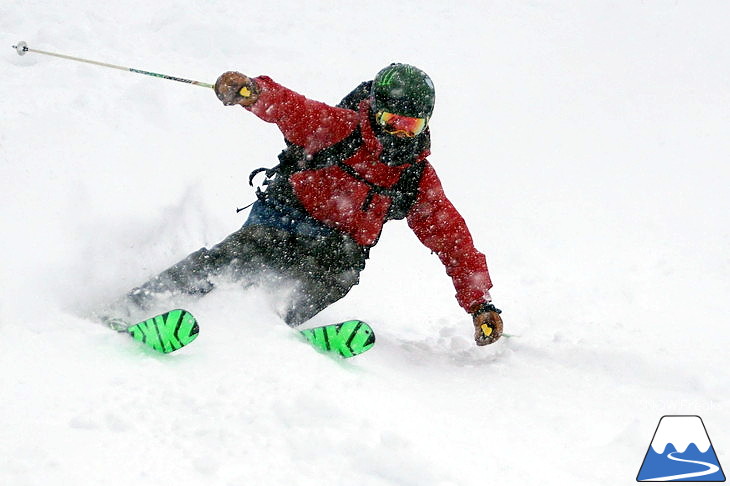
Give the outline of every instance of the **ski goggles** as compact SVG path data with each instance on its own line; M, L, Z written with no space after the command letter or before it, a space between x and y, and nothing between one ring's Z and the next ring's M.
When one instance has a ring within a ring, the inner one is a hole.
M379 111L375 117L376 121L381 128L386 132L393 135L412 138L423 132L428 122L428 118L414 118L383 111Z

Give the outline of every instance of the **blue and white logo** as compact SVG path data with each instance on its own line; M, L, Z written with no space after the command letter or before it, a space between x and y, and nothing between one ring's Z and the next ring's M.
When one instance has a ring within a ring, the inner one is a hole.
M640 470L637 477L637 481L653 481L657 482L674 481L694 481L722 482L726 479L701 417L694 416L665 416L661 418Z

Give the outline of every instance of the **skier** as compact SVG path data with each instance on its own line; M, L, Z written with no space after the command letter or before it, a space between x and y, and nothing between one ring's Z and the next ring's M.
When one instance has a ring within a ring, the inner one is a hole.
M248 283L291 282L296 286L287 298L282 317L289 326L299 325L342 297L358 282L371 247L377 243L385 221L404 218L422 243L439 256L454 284L458 303L473 317L475 342L481 346L495 342L502 335L501 311L492 304L489 290L492 286L484 255L477 251L463 219L444 194L440 181L426 158L430 153L429 120L434 109L435 91L429 75L414 66L393 63L380 71L372 81L362 83L335 107L310 100L262 75L253 79L237 72L226 72L216 80L215 93L225 106L240 105L266 122L275 123L284 135L287 149L280 153L277 167L253 171L250 182L258 172L266 171L265 190L257 190L257 199L244 226L210 249L202 248L124 296L124 307L148 311L157 297L167 294L204 294L212 290L214 277L223 276Z

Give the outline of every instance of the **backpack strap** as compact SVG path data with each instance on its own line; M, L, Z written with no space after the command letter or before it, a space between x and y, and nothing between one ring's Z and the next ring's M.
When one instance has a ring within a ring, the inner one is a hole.
M371 89L373 81L365 81L360 84L342 99L336 106L340 108L344 108L357 111L361 101L369 97L371 93Z
M421 180L427 163L423 161L412 164L404 170L396 184L389 189L392 202L391 203L386 220L399 220L405 218L412 207L415 203L420 191L419 190Z
M352 177L368 186L370 190L362 206L362 211L368 211L372 203L373 198L375 194L386 196L392 200L385 220L397 220L405 218L408 212L416 201L418 195L420 182L425 168L425 162L421 162L412 164L403 171L398 181L392 186L388 188L374 184L363 177L352 167L339 161L338 167Z

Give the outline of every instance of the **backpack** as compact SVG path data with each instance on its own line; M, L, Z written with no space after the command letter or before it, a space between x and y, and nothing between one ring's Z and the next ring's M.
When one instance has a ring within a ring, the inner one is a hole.
M363 143L359 127L353 133L337 143L309 156L305 154L303 147L296 145L285 139L286 147L278 156L279 164L272 168L260 168L252 171L249 177L249 184L253 187L253 178L261 172L265 172L266 178L262 185L267 187L265 191L260 188L256 189L257 198L262 201L272 198L283 204L302 209L289 183L289 178L294 172L328 167L336 165L349 175L368 186L370 191L362 207L363 211L367 211L375 194L379 194L391 198L391 204L385 221L404 219L418 197L420 181L426 165L425 161L412 163L402 173L398 181L390 188L377 185L365 179L352 167L343 163L358 151ZM336 106L357 111L361 101L370 96L372 81L366 81L359 85L342 99ZM430 147L430 134L427 129L413 142L418 144L416 153L420 153Z

